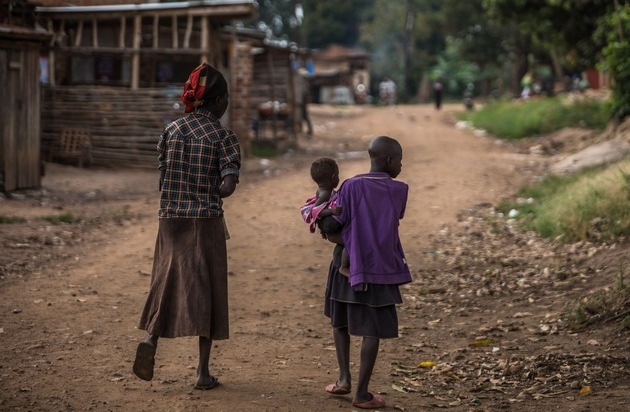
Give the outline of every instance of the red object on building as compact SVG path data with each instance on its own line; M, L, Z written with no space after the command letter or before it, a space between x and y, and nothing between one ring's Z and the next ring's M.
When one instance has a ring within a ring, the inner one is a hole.
M591 68L586 70L586 80L588 81L590 88L594 89L598 89L601 87L600 82L600 73L595 69Z

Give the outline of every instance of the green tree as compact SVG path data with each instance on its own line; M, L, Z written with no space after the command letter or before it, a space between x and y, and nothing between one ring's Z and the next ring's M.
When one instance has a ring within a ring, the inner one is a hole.
M268 31L273 37L288 40L296 40L296 36L295 31L298 27L298 23L295 14L295 1L291 0L258 0L258 17L256 23L257 27Z
M503 40L510 37L510 29L495 21L490 19L483 6L483 0L445 0L443 13L444 27L445 33L458 41L457 48L457 57L464 61L469 61L479 67L474 82L479 84L479 90L482 95L489 95L494 87L501 94L503 90L503 76L504 68L510 60L510 52L506 47L507 43Z
M372 11L373 0L303 0L302 4L304 11L304 22L302 28L303 38L306 46L313 48L320 48L332 44L339 44L347 46L356 46L359 36L359 28L362 22Z
M404 80L404 52L403 47L405 12L404 4L400 1L396 2L385 0L374 0L372 17L361 25L360 43L371 52L372 58L371 63L372 79L375 84L386 77L393 79L399 86ZM372 89L376 89L373 83Z
M445 50L438 58L437 63L433 68L432 79L442 78L444 85L445 93L457 96L462 96L464 91L469 84L473 84L478 80L480 71L479 66L474 63L461 59L461 47L463 43L462 39L451 38L447 38L447 46Z
M503 25L514 29L506 39L506 45L513 54L514 67L512 79L512 87L516 93L520 86L518 81L529 69L529 55L537 48L545 49L553 63L557 80L562 74L562 67L577 71L594 66L600 55L601 46L594 42L592 36L599 18L611 12L614 6L611 0L484 0L483 5L489 17Z
M627 37L630 33L630 5L626 3L621 6L617 1L617 8L614 12L600 18L599 26L595 34L595 39L607 43L603 50L603 61L600 65L601 68L609 73L613 81L613 116L618 119L621 120L630 115L630 42Z
M442 2L438 0L413 0L401 1L375 0L370 18L361 25L360 43L372 53L372 67L373 81L377 82L386 77L392 78L399 86L401 101L407 101L416 95L419 83L424 73L437 62L437 57L445 47L445 39L441 29L441 17L440 13Z

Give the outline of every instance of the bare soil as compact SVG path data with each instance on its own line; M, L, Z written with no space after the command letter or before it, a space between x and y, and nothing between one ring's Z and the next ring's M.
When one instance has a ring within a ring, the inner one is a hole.
M400 338L383 342L370 389L384 395L388 410L517 411L625 411L630 400L630 338L623 324L627 301L576 330L566 316L580 302L594 301L618 289L630 249L628 242L563 245L521 230L516 222L497 213L492 205L513 196L521 185L541 175L552 158L546 153L526 150L453 126L452 112L460 107L447 105L441 113L427 106L312 108L315 137L300 137L297 146L283 155L267 159L246 158L238 191L224 203L229 233L231 339L214 343L211 368L222 384L209 392L193 391L197 358L196 338L161 339L157 354L155 379L150 383L135 378L131 369L137 343L145 336L136 326L147 294L157 227L157 172L152 170L84 169L48 163L42 189L14 194L0 200L0 215L25 217L24 223L0 224L0 409L43 411L80 410L107 411L325 411L352 410L351 397L330 397L323 388L337 379L337 368L330 326L323 314L323 297L332 246L309 232L297 209L315 189L307 171L313 158L323 155L338 157L343 179L368 170L367 145L373 137L384 133L400 140L404 149L402 180L410 184L410 197L400 233L415 282L402 288L405 302L399 309ZM353 338L353 372L357 376L359 338ZM43 218L64 215L73 222L54 224Z

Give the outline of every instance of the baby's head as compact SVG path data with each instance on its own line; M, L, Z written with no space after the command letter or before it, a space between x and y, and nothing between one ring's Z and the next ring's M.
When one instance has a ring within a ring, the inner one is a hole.
M316 159L312 164L310 171L312 179L319 185L317 186L333 189L339 184L339 169L337 164L334 159L326 157Z

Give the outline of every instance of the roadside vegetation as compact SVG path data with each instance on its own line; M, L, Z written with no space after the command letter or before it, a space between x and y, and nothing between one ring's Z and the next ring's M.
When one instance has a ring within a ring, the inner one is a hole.
M593 295L584 297L577 302L568 305L564 312L564 318L568 321L570 326L575 329L583 328L599 322L604 323L614 322L620 324L621 329L626 330L630 330L630 287L626 276L628 272L626 267L622 265L619 269L618 278L613 286Z
M606 167L583 171L569 176L549 176L535 184L524 187L518 192L518 200L514 202L505 202L498 206L499 211L522 220L526 228L533 230L546 238L557 238L565 242L588 240L614 240L622 236L630 236L630 158Z
M572 103L568 103L561 96L551 98L542 98L519 102L503 101L492 103L476 111L463 113L460 118L470 122L475 128L482 129L497 137L507 139L518 139L546 134L559 130L565 127L579 127L597 130L603 130L611 119L610 103L596 99L579 99Z
M0 224L4 224L23 223L27 221L24 217L16 216L9 216L0 214Z
M63 213L56 215L50 215L42 217L45 220L54 225L65 223L70 224L80 222L81 218L73 214L68 212L69 213Z
M519 191L517 200L502 203L496 208L509 217L521 220L525 228L536 232L544 237L554 239L567 243L586 241L597 243L606 242L610 243L621 242L620 251L605 264L617 272L616 279L611 279L609 285L591 293L587 293L576 300L568 303L562 315L571 329L580 329L595 325L614 324L626 331L630 330L630 288L628 284L628 257L624 255L630 236L630 157L618 163L565 176L548 176L537 183L524 187Z

